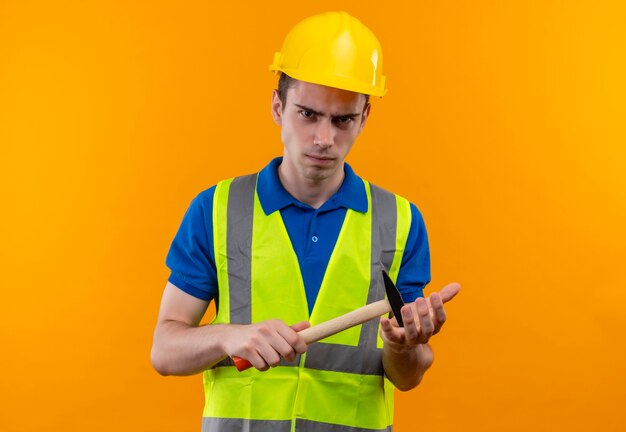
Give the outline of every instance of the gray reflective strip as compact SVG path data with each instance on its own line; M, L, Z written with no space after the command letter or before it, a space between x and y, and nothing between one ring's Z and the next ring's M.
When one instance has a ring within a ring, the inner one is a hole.
M372 256L370 286L368 294L367 304L382 300L385 296L384 282L382 278L383 267L387 272L391 267L395 253L397 229L397 205L395 195L370 183L372 206ZM382 376L382 349L376 349L379 324L379 317L363 324L359 342L359 346L364 348L367 363L379 364Z
M202 432L227 432L231 431L235 432L290 432L291 426L291 420L256 420L224 418L211 418L203 417L202 422Z
M291 429L291 420L256 420L225 418L211 418L203 417L202 422L202 432L227 432L231 431L244 432L289 432ZM385 429L367 429L300 419L296 419L296 432L393 432L392 424Z
M392 264L395 252L397 229L397 205L395 195L382 189L376 185L370 184L371 188L372 208L372 219L373 223L372 230L372 256L375 258L380 256L380 261L388 272ZM384 296L384 285L382 281L382 277L379 270L377 273L381 280L378 285Z
M230 186L227 208L227 237L228 275L230 298L230 322L234 324L249 324L251 320L251 264L252 230L254 207L254 200L257 175L253 174L246 176L238 177L233 180Z
M376 347L379 319L374 319L362 324L358 347L333 344L318 343L309 346L305 364L306 368L370 375L383 375L384 371L382 365L382 350ZM371 184L372 237L371 242L372 252L370 285L368 293L367 305L385 297L384 283L382 279L382 268L389 270L393 260L396 242L397 216L396 200L395 195Z
M378 349L379 353L378 357L370 355L364 354L362 346L350 346L334 344L318 343L309 346L307 350L307 356L305 366L310 369L323 370L369 375L383 375L382 359L382 350Z
M391 425L383 429L367 429L355 427L333 424L313 421L302 419L296 419L296 432L321 432L319 431L328 432L392 432L393 429Z

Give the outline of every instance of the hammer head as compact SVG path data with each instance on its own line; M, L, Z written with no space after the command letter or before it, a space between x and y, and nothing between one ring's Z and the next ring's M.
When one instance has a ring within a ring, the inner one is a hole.
M393 282L385 270L382 270L383 276L387 298L390 304L393 314L396 318L397 322L400 327L403 327L403 322L401 313L401 309L404 304L401 295Z

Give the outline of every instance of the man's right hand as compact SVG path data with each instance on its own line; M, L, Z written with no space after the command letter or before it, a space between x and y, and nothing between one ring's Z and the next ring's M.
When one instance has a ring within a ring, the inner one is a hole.
M305 321L289 326L280 320L276 319L249 325L225 325L224 332L224 337L221 342L223 351L230 357L239 357L247 360L257 369L261 371L277 366L282 358L288 361L293 361L297 355L306 352L307 346L298 332L309 327L309 323Z

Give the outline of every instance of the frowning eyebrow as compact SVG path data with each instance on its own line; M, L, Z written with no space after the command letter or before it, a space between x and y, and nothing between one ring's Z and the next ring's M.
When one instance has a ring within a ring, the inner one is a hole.
M311 108L307 107L306 106L294 103L294 105L301 109L312 113L313 114L317 116L325 116L325 113L317 111ZM348 113L344 114L340 114L332 116L330 117L335 118L340 118L344 117L353 118L357 117L361 114L359 113Z

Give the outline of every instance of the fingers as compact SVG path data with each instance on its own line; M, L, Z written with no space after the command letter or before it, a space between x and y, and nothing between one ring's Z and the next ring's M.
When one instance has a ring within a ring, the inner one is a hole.
M282 337L278 339L275 348L279 353L281 357L282 357L289 361L293 361L297 354L303 354L307 349L307 345L298 333L300 331L311 326L306 320L289 327L283 324L281 320L278 330L278 334Z
M417 339L417 343L427 343L433 334L435 330L435 325L431 317L431 313L426 299L422 298L418 298L415 302L419 323L419 330Z
M418 316L415 306L417 306L414 303L403 306L401 310L402 318L404 323L403 330L404 333L402 338L398 338L403 344L408 345L414 345L418 343L419 337L419 326L420 325L416 324L415 317Z
M434 325L430 317L430 313L428 305L425 299L421 298L414 302L403 306L401 312L404 323L404 327L399 327L395 321L385 318L380 318L381 332L381 336L387 347L396 352L402 352L406 350L413 350L417 345L427 343L434 330Z
M383 335L387 342L391 342L396 345L402 345L406 347L415 345L428 343L431 337L439 332L446 321L447 317L444 304L453 298L459 293L461 286L457 283L452 283L447 285L438 292L433 293L427 298L418 298L415 302L404 305L401 311L404 323L404 327L400 328L391 321L381 318L381 335Z
M432 293L428 300L430 304L432 319L434 327L433 334L437 334L446 320L446 313L443 305L443 301L441 297L438 293Z
M404 344L410 346L427 343L431 336L434 334L435 328L427 302L422 298L418 298L415 302L406 305L401 309L404 322Z
M428 299L428 303L431 311L431 315L434 325L434 329L433 334L438 333L445 322L447 318L444 306L444 304L454 298L459 293L461 286L457 283L450 283L443 288L437 293L436 291L430 295Z
M267 336L266 340L267 344L263 346L266 357L270 366L275 368L279 363L282 357L288 361L293 361L298 353L306 352L306 345L302 339L293 328L289 327L281 321L273 320L268 323L270 326L270 332ZM305 326L301 322L300 326ZM300 327L297 325L296 328Z
M270 365L264 356L260 353L260 349L253 345L246 345L241 348L236 350L235 354L231 354L231 357L239 357L246 360L255 368L261 371L269 370Z
M381 337L386 341L400 344L404 343L404 330L396 325L392 324L392 320L384 317L380 319L381 331Z
M297 332L311 325L306 321L295 324L290 327L280 320L270 320L253 325L241 326L239 334L235 336L239 342L231 355L235 355L246 359L257 369L263 371L276 366L280 363L281 358L291 361L295 360L297 354L300 354L306 351L307 346Z

